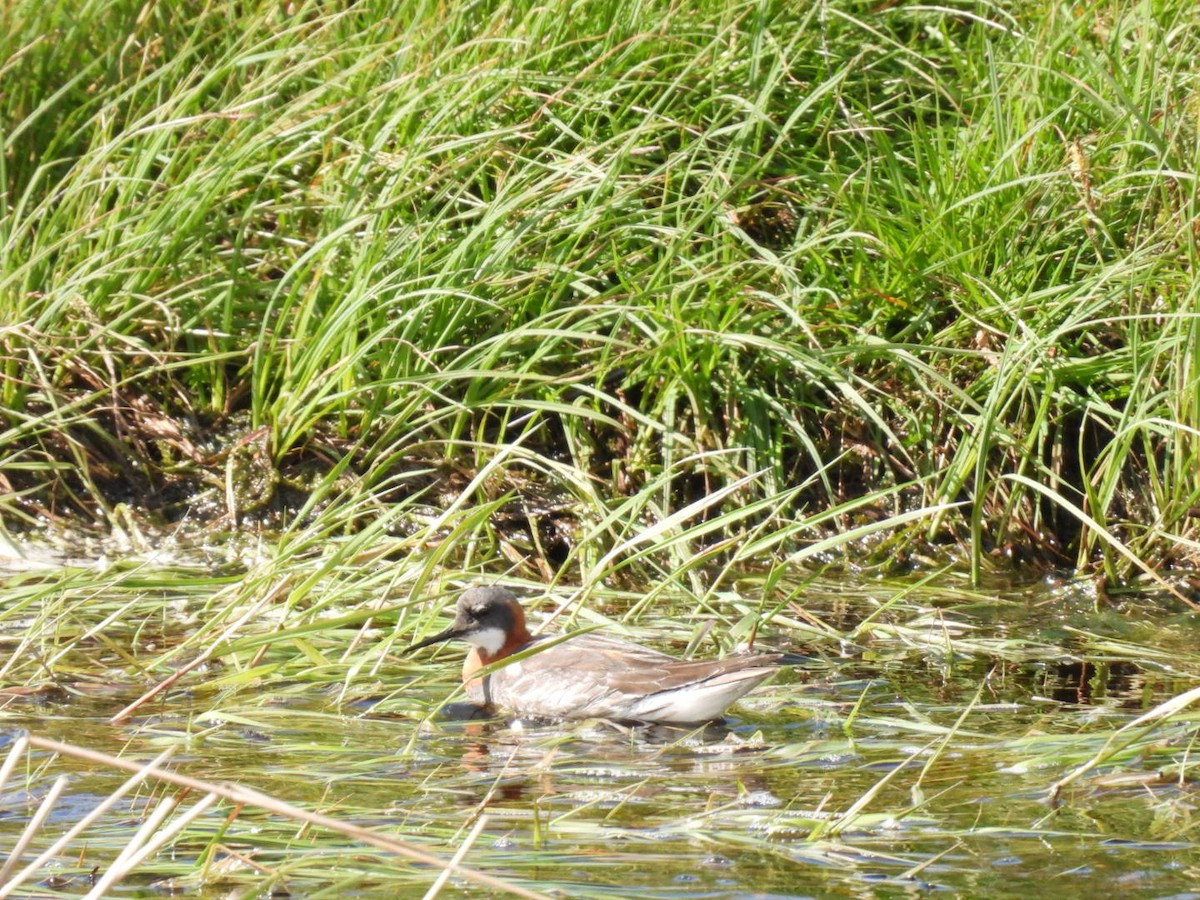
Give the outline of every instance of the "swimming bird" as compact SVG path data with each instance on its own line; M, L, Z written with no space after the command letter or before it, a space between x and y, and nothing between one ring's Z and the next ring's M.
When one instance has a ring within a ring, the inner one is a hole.
M471 701L531 717L565 719L599 718L665 724L696 724L721 718L726 708L772 674L780 654L753 654L706 660L681 660L639 644L592 632L564 638L560 635L530 636L522 609L514 593L502 587L482 586L466 590L457 602L455 619L448 629L410 646L407 653L451 639L461 639L472 645L463 666L463 678ZM555 640L560 642L480 678L476 673L487 665Z

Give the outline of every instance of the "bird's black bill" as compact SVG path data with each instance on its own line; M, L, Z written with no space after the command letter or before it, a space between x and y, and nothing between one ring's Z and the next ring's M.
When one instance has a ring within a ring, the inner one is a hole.
M404 652L406 656L422 648L449 640L459 636L461 632L454 626L453 626L433 636L409 646Z

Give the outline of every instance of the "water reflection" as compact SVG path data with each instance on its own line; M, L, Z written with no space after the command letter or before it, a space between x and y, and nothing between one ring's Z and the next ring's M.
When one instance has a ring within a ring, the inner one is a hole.
M464 779L476 785L475 798L484 806L552 801L569 796L573 802L604 806L651 799L668 794L678 795L688 786L713 798L753 794L760 799L769 795L767 782L752 766L744 771L736 756L755 757L768 747L753 731L731 719L688 728L665 725L636 725L600 720L557 722L526 718L487 718L485 712L470 704L450 704L443 711L438 730L421 749L445 751L448 744L457 746L459 773L442 766L439 781L461 785Z
M1099 704L1114 705L1124 709L1137 710L1145 708L1147 686L1150 682L1139 665L1130 661L1094 661L1080 660L1062 662L1049 666L1044 673L1044 689L1047 695L1058 702L1080 706Z

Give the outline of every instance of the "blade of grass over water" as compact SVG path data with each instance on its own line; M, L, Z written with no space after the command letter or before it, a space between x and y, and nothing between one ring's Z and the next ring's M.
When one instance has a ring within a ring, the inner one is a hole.
M1049 792L1051 800L1057 802L1064 789L1120 752L1126 750L1140 739L1144 743L1147 736L1200 699L1200 688L1195 688L1160 704L1112 733L1094 756L1051 786Z
M205 792L207 798L221 798L240 807L254 806L291 820L337 831L360 842L417 862L443 869L449 869L472 882L509 894L531 898L544 898L542 894L460 865L461 857L445 863L425 851L397 839L322 815L298 808L279 799L244 787L203 782L150 764L141 764L61 742L31 736L26 740L29 748L86 760L92 763L135 773L140 777L164 781L190 790ZM101 896L101 890L110 886L112 882L105 877L88 896ZM197 815L209 805L202 801L192 807ZM150 819L145 830L149 833L157 828L157 821ZM125 873L114 866L115 878ZM54 794L47 796L47 804L52 806ZM165 833L161 836L168 840L172 835ZM187 821L182 821L179 826L186 827Z

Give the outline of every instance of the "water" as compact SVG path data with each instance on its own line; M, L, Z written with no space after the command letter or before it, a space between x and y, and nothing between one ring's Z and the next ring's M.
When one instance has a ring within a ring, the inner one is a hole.
M697 730L470 720L454 705L427 721L423 717L451 693L460 652L450 648L418 661L392 655L372 674L336 658L310 633L306 660L288 643L188 678L121 725L108 721L145 686L101 684L0 699L0 744L24 730L139 760L174 746L173 768L198 778L246 784L303 807L407 839L447 859L486 816L463 863L538 891L573 897L756 897L893 896L929 891L972 896L1056 897L1117 891L1130 896L1190 896L1197 872L1194 764L1197 718L1189 712L1115 739L1129 748L1066 788L1057 804L1048 802L1051 785L1098 753L1121 726L1198 683L1195 624L1149 606L1096 611L1084 587L1030 583L983 596L959 588L846 583L810 586L803 611L843 640L785 626L761 629L758 643L808 657L738 703L726 725ZM434 872L401 864L360 844L248 808L229 826L227 805L208 813L113 896L162 896L163 884L195 896L225 896L234 885L284 885L293 897L392 897L426 889ZM62 760L42 770L21 766L0 794L0 847L13 843L55 774L70 774L67 797L52 815L47 835L68 826L124 779L97 766ZM87 891L81 872L106 865L158 796L142 790L60 859L57 871L77 879L54 893L75 897ZM638 632L680 651L685 629L666 625ZM479 890L454 876L444 895L477 896ZM194 875L209 853L217 870L203 883ZM100 642L94 662L110 672L113 656Z

